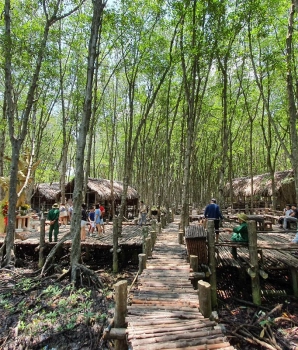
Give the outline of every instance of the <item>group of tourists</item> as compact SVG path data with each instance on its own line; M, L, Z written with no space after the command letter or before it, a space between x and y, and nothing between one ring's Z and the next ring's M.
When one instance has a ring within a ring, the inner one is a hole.
M86 231L87 223L89 226L89 232L88 230L90 236L95 236L105 232L104 220L105 210L104 206L101 204L96 204L95 206L91 206L88 211L85 203L83 203L81 207L81 241L85 241L86 237ZM70 223L71 218L73 211L73 206L67 206L63 203L59 204L55 202L52 207L49 211L47 217L50 226L49 229L49 242L52 242L53 238L56 243L58 239L59 227L64 228Z
M293 205L287 204L283 211L283 213L284 215L280 217L278 221L280 225L280 228L282 228L286 231L288 230L290 221L291 222L293 222L297 223L298 217L298 212L296 204L291 204Z

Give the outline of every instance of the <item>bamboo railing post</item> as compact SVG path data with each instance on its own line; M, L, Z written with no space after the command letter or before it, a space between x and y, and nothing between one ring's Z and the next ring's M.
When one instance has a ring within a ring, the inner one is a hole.
M257 243L257 239L256 222L252 220L248 221L249 244L249 250L250 268L251 272L249 273L251 277L252 289L252 295L253 303L257 305L261 305L261 292L259 274L258 252Z
M45 248L45 218L41 218L40 221L40 241L39 258L38 267L41 268L44 266L45 258L44 252Z
M211 271L211 275L209 279L211 287L211 299L212 309L213 309L217 307L217 290L216 269L215 248L215 240L214 221L212 220L208 220L207 224L208 246L208 253L209 267Z
M198 282L198 290L199 304L199 308L202 314L205 318L209 318L212 312L211 298L211 286L208 282L201 280L199 281Z
M142 253L143 254L138 254L139 260L139 274L142 274L143 270L146 269L146 254Z
M114 217L113 222L113 272L116 273L118 272L118 235L118 218Z
M125 318L127 314L127 281L123 280L118 282L114 285L115 289L115 306L114 323L114 327L117 328L125 328ZM127 344L126 340L115 340L115 342L114 346L115 350L127 350Z

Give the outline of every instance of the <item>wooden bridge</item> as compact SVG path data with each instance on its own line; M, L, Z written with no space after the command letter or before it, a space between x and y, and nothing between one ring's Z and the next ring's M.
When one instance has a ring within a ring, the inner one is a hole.
M137 288L131 291L127 319L128 323L127 334L129 349L147 350L170 349L191 350L210 349L222 349L229 350L234 349L227 340L216 322L202 316L199 310L198 292L194 289L189 279L190 268L187 259L185 246L178 243L178 225L171 223L157 238L151 258L147 260L146 268L139 277Z

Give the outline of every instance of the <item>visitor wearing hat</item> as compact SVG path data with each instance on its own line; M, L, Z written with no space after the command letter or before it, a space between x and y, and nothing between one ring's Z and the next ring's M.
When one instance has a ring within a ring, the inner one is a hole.
M231 237L231 240L237 242L248 242L248 231L247 224L248 218L246 214L244 213L240 213L239 215L238 213L238 218L240 225L233 228L227 228L226 230L234 233L232 235ZM237 258L237 248L233 246L231 252L234 258Z
M52 234L54 230L54 240L56 243L58 239L59 227L59 213L60 213L59 209L59 205L58 203L54 203L52 207L48 213L47 219L50 221L49 236L49 242L52 242Z

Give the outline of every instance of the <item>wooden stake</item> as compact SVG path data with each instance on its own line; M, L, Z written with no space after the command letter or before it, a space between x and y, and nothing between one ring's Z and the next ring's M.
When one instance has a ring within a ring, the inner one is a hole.
M258 252L257 245L257 239L256 222L252 220L251 220L249 221L248 221L249 243L249 250L250 266L251 274L250 272L252 287L252 293L253 303L257 305L261 305L261 292L259 274Z
M208 253L209 267L211 271L211 275L209 279L209 280L211 287L211 299L212 309L215 309L217 306L217 290L216 269L215 248L215 240L214 221L212 220L208 220L207 226L208 242Z
M209 318L212 312L211 299L211 286L209 283L202 280L201 280L199 281L198 282L198 287L199 307L202 314L205 318Z
M120 281L114 285L115 291L115 305L114 326L116 328L125 328L125 319L127 312L127 281L123 280L121 281ZM118 339L116 340L115 341L115 350L127 350L127 345L126 340L122 340Z

